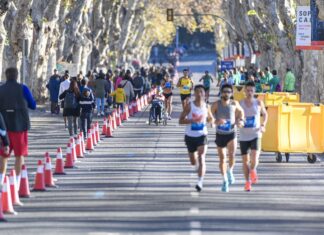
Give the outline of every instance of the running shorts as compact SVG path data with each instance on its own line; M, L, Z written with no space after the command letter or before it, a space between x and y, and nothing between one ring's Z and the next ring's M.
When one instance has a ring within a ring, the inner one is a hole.
M181 101L183 101L189 97L190 99L191 95L192 94L183 94L179 95L181 96Z
M3 151L3 148L0 149L0 155L4 157L9 157L12 151L13 151L15 156L27 156L28 154L28 133L27 131L19 132L12 132L8 131L8 135L10 143L9 148L10 148L10 152L9 155L5 155Z
M227 146L230 142L236 138L236 132L232 132L234 133L226 134L220 134L216 133L216 138L215 142L217 146L217 147L222 148L228 147Z
M255 138L255 139L248 141L240 141L240 147L242 156L243 155L247 155L250 149L251 150L255 150L260 151L261 149L261 139L259 138Z
M198 137L192 137L185 135L185 142L189 153L193 153L197 151L199 146L207 145L208 143L207 135L206 137L205 135Z

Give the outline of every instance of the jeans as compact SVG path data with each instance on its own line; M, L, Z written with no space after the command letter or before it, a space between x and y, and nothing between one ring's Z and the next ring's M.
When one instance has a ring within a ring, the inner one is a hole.
M135 98L134 96L135 101L136 99L141 97L142 93L142 91L140 90L134 90Z
M104 113L105 99L106 98L96 98L97 112L98 113Z
M69 116L67 117L68 121L68 126L69 134L70 136L77 135L77 129L78 131L77 122L77 117L71 116Z
M60 110L60 107L58 106L58 102L51 102L51 113L54 114L59 114Z
M81 130L82 130L84 134L84 138L87 138L87 132L90 128L91 130L92 114L93 113L82 113L80 118L81 120Z

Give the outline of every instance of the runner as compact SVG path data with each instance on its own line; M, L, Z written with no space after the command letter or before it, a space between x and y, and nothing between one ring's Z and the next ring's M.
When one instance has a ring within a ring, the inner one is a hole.
M165 105L166 111L168 115L168 119L171 120L172 106L173 95L172 90L173 86L173 82L169 75L170 74L166 74L164 80L162 82L163 94L165 98Z
M221 89L221 100L216 101L212 106L211 110L212 114L216 116L216 142L218 153L220 159L219 166L221 173L223 177L223 183L221 189L224 193L229 191L229 185L234 184L235 180L233 173L233 170L235 162L235 154L237 146L236 130L236 126L241 127L244 125L244 114L238 102L230 99L233 94L233 90L232 86L228 84L224 84ZM226 158L227 154L229 158L229 168L227 167Z
M205 71L205 75L199 80L199 82L203 81L203 83L205 90L206 98L206 102L209 103L209 99L210 89L211 81L212 83L214 82L212 77L209 73L209 71Z
M183 72L184 76L180 78L178 82L177 87L180 88L180 93L182 105L182 106L184 110L184 107L188 102L191 97L191 92L194 85L192 80L189 76L189 73L188 69L184 69Z
M264 133L266 124L267 123L268 115L263 102L258 100L254 98L255 90L255 84L252 82L250 82L245 85L246 98L241 101L240 104L244 112L244 116L246 117L244 127L240 129L240 144L241 152L243 160L243 169L246 182L245 185L245 191L251 191L251 183L256 184L258 180L257 171L257 166L258 166L261 147L261 141L262 133ZM260 118L261 114L263 116L263 120L261 124Z
M203 182L206 169L205 158L207 151L207 136L208 132L206 122L213 123L214 121L210 111L210 107L205 103L205 93L204 86L200 85L196 85L194 89L195 99L185 106L184 111L180 114L179 124L186 124L185 141L188 151L191 164L196 167L198 175L198 181L195 189L199 192L203 189Z

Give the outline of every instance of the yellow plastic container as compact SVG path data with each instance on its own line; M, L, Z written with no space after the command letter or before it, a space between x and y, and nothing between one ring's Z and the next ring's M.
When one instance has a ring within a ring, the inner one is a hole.
M246 97L245 94L244 90L244 86L233 86L233 92L234 90L233 94L234 100L239 101L240 101Z
M281 97L285 97L284 98L283 102L288 102L286 103L293 102L300 102L300 95L298 93L294 93L278 92L274 92L273 94Z
M283 103L289 103L294 102L292 103L300 102L300 97L298 93L294 94L287 93L281 92L276 92L274 93L257 93L256 96L258 99L264 102L266 106L282 104Z
M292 104L270 105L267 110L269 117L265 132L262 139L262 150L270 152L299 153L324 153L324 105L318 106L308 103L290 103Z

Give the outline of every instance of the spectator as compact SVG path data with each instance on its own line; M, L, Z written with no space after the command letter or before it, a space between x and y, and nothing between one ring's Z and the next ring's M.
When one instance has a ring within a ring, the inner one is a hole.
M70 85L69 75L66 72L65 75L63 77L64 80L60 83L59 93L59 97L65 90L69 89ZM63 111L63 115L65 126L66 129L67 127L67 119L65 115L64 117L64 113ZM61 102L61 108L64 109L64 100L61 100L58 96L58 100L62 101Z
M71 81L69 89L65 90L60 96L59 99L64 99L64 103L63 116L67 117L69 134L71 137L77 135L77 129L78 131L77 122L78 117L80 117L80 108L79 104L80 96L80 92L76 81L72 80L74 81Z
M81 116L80 114L81 124L81 128L79 128L83 131L85 140L87 137L87 133L90 128L91 130L92 114L93 110L95 107L95 101L91 91L89 88L84 88L81 94L80 100Z
M287 68L287 73L285 77L284 84L284 91L287 92L295 92L295 86L296 80L295 76L292 72L290 68Z
M126 97L126 104L129 104L132 99L133 99L134 95L134 91L133 86L131 82L131 74L130 70L127 70L125 77L124 77L122 82L121 83L123 89L124 89Z
M2 115L0 111L0 141L1 139L0 146L0 185L3 184L3 180L5 175L7 163L7 157L9 153L10 148L9 147L9 139L5 124Z
M134 98L136 99L141 97L144 91L144 87L145 83L144 79L140 74L139 72L136 72L133 80L134 90L134 96L135 94Z
M16 177L18 188L20 184L21 168L24 163L24 159L28 154L28 131L30 128L30 121L29 117L28 108L35 110L36 108L36 103L29 89L26 85L20 84L17 82L18 76L18 68L8 68L5 72L7 80L5 84L0 87L0 111L3 117L8 133L9 141L10 143L9 148L9 152L7 156L8 158L13 150L15 157L15 163ZM7 159L3 163L3 169L2 173L5 173L6 168L7 164Z
M51 111L52 114L59 114L60 109L58 103L58 99L60 87L61 80L60 82L60 77L57 72L57 69L54 69L54 73L50 78L48 83L46 86L48 89L50 93Z
M280 85L280 79L277 74L277 71L275 70L272 71L273 76L271 80L269 81L270 91L270 92L274 92L279 91L281 90Z
M108 87L108 83L105 78L105 75L101 70L97 78L94 83L94 88L96 100L97 111L97 115L99 118L102 114L103 117L105 114L104 109L105 111L105 97Z

